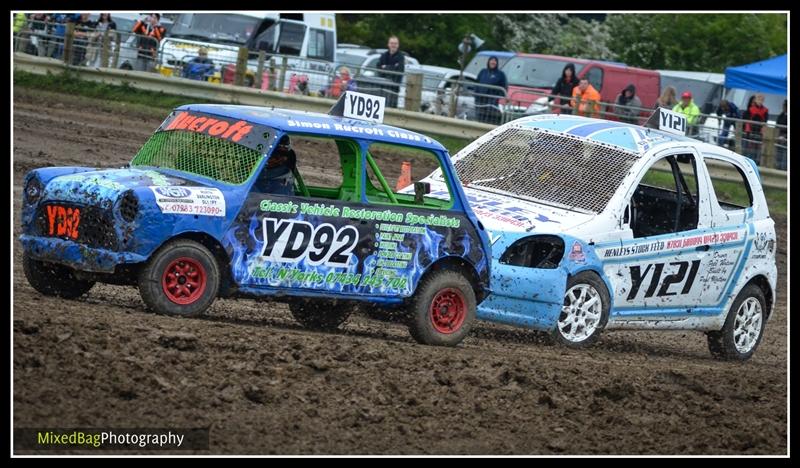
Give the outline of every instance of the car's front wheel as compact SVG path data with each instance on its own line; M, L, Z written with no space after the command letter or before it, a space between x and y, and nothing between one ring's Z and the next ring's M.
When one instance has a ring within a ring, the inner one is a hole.
M748 359L752 356L760 342L763 335L766 313L766 303L764 294L761 288L753 284L748 284L739 294L734 301L729 311L724 325L721 331L707 332L708 346L711 353L715 358L726 360L734 360L743 361Z
M595 273L586 271L571 277L568 282L560 315L552 334L554 338L558 343L574 348L581 348L589 346L594 343L607 323L610 306L610 297L602 281Z
M74 299L86 293L96 284L92 281L78 279L75 275L74 270L62 265L45 262L33 259L27 253L23 253L23 267L24 273L29 283L35 290L44 295L49 296L55 296L68 299Z
M438 346L455 346L463 340L471 329L476 319L476 300L474 291L469 281L462 275L454 271L441 270L432 273L420 282L410 304L409 330L412 337L419 343Z
M146 305L157 313L184 316L200 316L211 306L217 296L219 287L219 269L215 258L205 246L193 241L180 239L170 242L159 249L142 270L139 277L139 291Z

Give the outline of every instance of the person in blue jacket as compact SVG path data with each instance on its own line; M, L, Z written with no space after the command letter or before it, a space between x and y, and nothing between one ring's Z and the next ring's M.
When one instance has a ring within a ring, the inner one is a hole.
M477 109L478 121L498 125L501 123L501 113L498 105L499 97L504 97L507 86L507 79L505 74L498 67L498 58L495 56L490 56L487 62L486 68L480 71L477 78L479 84L492 86L476 86L475 102Z

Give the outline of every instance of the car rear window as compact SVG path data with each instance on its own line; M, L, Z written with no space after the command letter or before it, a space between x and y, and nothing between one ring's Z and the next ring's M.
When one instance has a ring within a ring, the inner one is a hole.
M602 212L639 156L633 153L598 144L579 138L528 129L509 128L464 155L459 154L453 165L463 186L494 192L574 210L597 213Z

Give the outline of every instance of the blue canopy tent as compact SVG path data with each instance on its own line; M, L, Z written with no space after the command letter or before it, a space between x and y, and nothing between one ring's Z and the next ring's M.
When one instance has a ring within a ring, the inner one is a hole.
M736 88L778 95L787 95L787 72L788 68L787 55L785 54L770 59L736 67L727 67L725 71L725 88Z

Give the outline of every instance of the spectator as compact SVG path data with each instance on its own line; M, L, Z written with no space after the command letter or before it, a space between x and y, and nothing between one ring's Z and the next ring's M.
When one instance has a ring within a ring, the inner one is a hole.
M557 81L552 89L549 101L552 103L556 97L559 100L555 104L569 107L560 107L560 113L565 114L572 114L573 112L571 97L574 89L580 83L575 73L575 67L573 63L569 63L563 68L561 77Z
M96 23L94 32L90 34L89 43L89 47L87 53L87 65L92 66L107 66L107 64L94 63L100 59L99 51L102 46L103 38L107 31L116 31L116 24L111 17L110 13L101 13Z
M693 101L691 92L686 91L681 94L681 100L672 110L677 113L684 115L686 117L688 129L687 130L687 136L694 136L698 133L697 129L697 125L700 115L700 109Z
M655 108L662 107L668 109L673 109L676 104L678 103L676 98L677 90L672 86L667 86L662 92L660 96L656 101Z
M776 161L776 169L787 170L787 142L788 132L787 121L788 123L787 114L787 100L784 100L782 107L782 112L777 118L776 123L779 127L777 129Z
M95 28L97 23L89 19L90 15L89 13L81 13L75 21L72 60L72 65L85 65L90 38Z
M300 74L292 73L289 83L288 94L293 94L310 95L310 90L308 86L308 76L304 74Z
M638 109L631 109L631 107L637 108L641 108L642 104L640 98L636 94L636 89L633 84L629 84L617 97L615 101L617 106L615 112L621 121L627 123L638 124L640 112Z
M504 97L507 86L507 79L505 74L498 67L499 62L497 56L490 56L487 62L486 68L480 71L477 77L478 83L486 86L480 86L476 87L475 104L477 108L478 120L482 122L497 125L501 124L501 113L498 106L499 101L499 97Z
M382 73L381 76L388 79L398 84L388 88L387 107L397 107L397 99L399 94L400 88L399 84L402 82L405 69L405 55L399 49L399 39L393 35L389 37L387 46L388 50L381 55L378 62L378 68L386 71L395 73Z
M30 16L30 21L29 25L31 36L31 42L29 45L27 53L35 55L46 55L48 44L47 29L50 18L48 14L42 13L35 13Z
M339 75L335 78L330 90L331 97L336 98L340 97L345 91L357 91L357 86L356 81L351 78L351 74L349 68L343 66L339 70Z
M28 34L27 30L28 18L24 13L16 13L13 20L14 51L21 52L30 53L29 51L30 47L28 41Z
M207 80L208 77L213 74L215 68L214 63L208 56L208 49L201 47L198 51L198 55L185 64L183 68L183 77L196 80Z
M600 93L590 84L587 78L581 78L578 85L574 88L570 105L577 111L576 114L580 116L591 117L598 117L600 108L599 104L601 99Z
M52 54L52 58L60 59L63 55L64 43L64 39L66 31L66 24L74 21L75 15L58 13L53 16L55 24L53 31L53 36L56 38L51 43L53 47ZM49 49L48 51L48 56L50 56Z
M744 125L744 130L743 149L744 155L752 159L760 164L760 156L761 142L763 139L763 125L757 123L747 122ZM747 107L742 116L744 120L759 122L766 122L768 117L768 109L763 104L764 98L764 94L757 94L749 98Z
M132 32L138 35L137 40L137 70L146 71L150 71L151 63L156 57L159 42L164 36L166 31L164 27L160 25L160 14L156 13L151 13L142 20L137 20L133 28Z
M716 111L716 115L720 117L724 117L718 139L718 145L730 147L734 142L734 138L730 136L730 129L735 126L735 122L729 119L733 118L737 119L742 118L738 108L731 102L725 99L722 99Z

